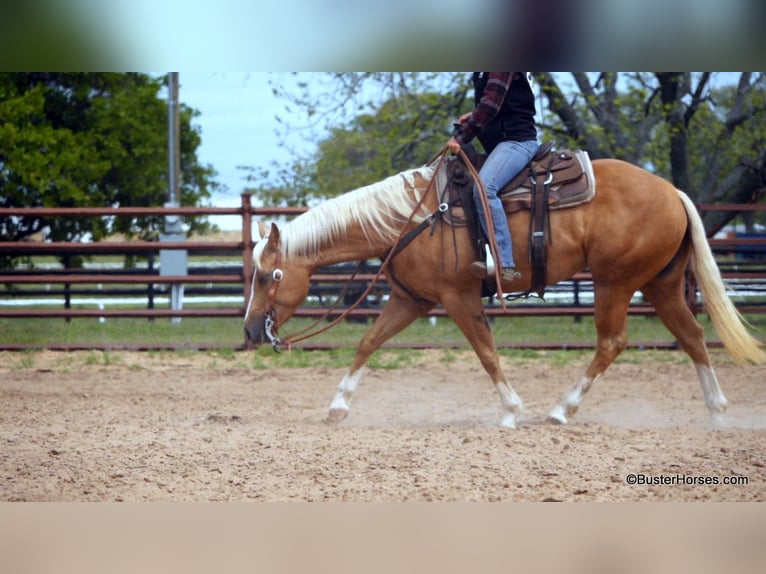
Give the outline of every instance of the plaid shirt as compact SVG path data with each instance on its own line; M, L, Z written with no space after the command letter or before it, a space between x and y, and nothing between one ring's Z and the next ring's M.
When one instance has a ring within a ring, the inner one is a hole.
M515 72L489 72L486 86L479 102L472 114L465 122L455 127L454 136L461 146L467 144L491 122L500 110L514 77Z

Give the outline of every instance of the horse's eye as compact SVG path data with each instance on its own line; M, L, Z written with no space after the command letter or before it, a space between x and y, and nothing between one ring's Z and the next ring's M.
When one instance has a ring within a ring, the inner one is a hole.
M260 271L256 271L256 279L259 285L263 286L267 283L271 276L270 274L267 274Z

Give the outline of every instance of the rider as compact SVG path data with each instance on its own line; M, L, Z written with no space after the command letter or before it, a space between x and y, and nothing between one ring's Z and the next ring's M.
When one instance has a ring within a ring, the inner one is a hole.
M446 147L453 153L459 153L461 147L477 137L485 150L489 154L479 173L485 188L496 236L503 282L509 283L520 276L515 270L511 236L503 206L498 196L499 191L529 163L538 149L537 134L534 122L535 110L534 96L525 72L473 72L473 78L475 107L473 111L462 115ZM485 215L481 205L478 188L474 185L474 197L484 233L489 237ZM469 268L474 275L483 278L488 275L486 262L474 261Z

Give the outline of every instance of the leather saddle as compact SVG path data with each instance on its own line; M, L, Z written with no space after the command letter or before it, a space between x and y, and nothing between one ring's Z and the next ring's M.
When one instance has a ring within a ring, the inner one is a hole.
M595 187L590 160L585 151L553 150L553 142L545 142L529 164L501 190L499 194L507 214L527 209L532 209L534 200L534 191L542 185L548 188L546 201L548 209L553 210L571 207L591 201L595 195Z

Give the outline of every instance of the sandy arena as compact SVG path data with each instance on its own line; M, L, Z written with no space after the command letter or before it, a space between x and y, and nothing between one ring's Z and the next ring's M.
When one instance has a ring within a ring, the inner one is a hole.
M322 421L345 368L253 368L246 352L227 357L201 353L0 353L0 501L622 501L766 501L766 367L738 367L721 354L714 355L717 374L730 405L725 428L711 427L693 367L684 356L665 358L639 354L613 365L595 385L568 427L543 424L543 417L582 372L585 358L560 367L543 358L504 364L526 407L518 430L498 428L501 414L498 396L470 352L446 354L429 350L412 367L368 370L354 399L349 419L334 427ZM640 484L627 484L633 474Z

